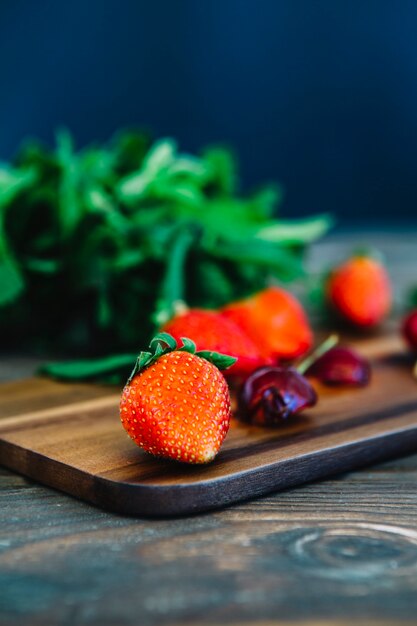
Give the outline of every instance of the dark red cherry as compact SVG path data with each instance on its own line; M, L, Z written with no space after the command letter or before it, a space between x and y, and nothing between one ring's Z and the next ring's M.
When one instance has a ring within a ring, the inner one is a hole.
M238 400L239 404L239 413L242 419L258 425L269 426L280 424L284 420L308 407L315 405L317 401L317 394L307 379L293 368L273 367L262 367L251 374L242 386Z
M327 351L321 356L306 370L305 375L316 378L321 382L328 385L358 385L360 386L368 384L371 374L371 369L368 361L351 348L336 346Z
M417 309L414 310L405 317L402 324L402 334L408 345L413 351L417 351Z

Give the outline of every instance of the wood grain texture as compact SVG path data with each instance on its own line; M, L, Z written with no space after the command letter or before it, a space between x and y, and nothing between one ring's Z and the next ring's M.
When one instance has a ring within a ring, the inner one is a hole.
M199 624L233 624L327 626L415 625L417 612L417 454L270 495L221 510L180 519L141 519L108 513L0 467L0 624L108 626ZM398 296L416 281L417 257L417 236L410 231L405 235L361 233L335 235L313 249L313 266L318 272L359 244L376 244L386 255ZM31 375L37 363L35 359L0 359L0 379L9 380Z
M4 470L0 474L0 614L3 623L44 624L203 624L239 624L269 621L277 624L294 620L301 624L330 626L367 623L399 624L408 619L412 624L417 611L417 492L417 456L266 497L221 511L175 520L144 520L110 514L37 485Z
M23 474L110 510L134 515L179 515L212 509L371 463L417 449L417 386L409 364L402 361L403 346L396 337L379 336L359 343L360 352L372 356L373 378L371 386L361 389L320 389L320 402L314 409L275 429L250 426L234 420L223 448L214 462L206 466L192 466L156 459L136 447L126 435L119 422L118 409L120 391L92 385L68 385L42 379L5 384L0 390L0 463Z

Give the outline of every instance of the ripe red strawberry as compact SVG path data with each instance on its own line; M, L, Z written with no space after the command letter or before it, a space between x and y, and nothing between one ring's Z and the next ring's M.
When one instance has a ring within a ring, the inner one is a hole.
M166 333L159 333L150 344L151 352L141 352L134 369L123 391L120 406L120 413L122 424L136 444L151 454L189 463L207 463L215 457L229 429L231 413L229 392L226 381L218 367L225 368L233 364L236 360L228 356L206 351L195 353L195 344L189 339L182 339L183 345L180 349L174 338Z
M226 318L215 311L199 309L191 309L178 315L164 325L163 330L171 335L178 341L183 337L188 337L196 343L197 348L204 347L204 349L227 354L237 358L237 362L225 372L225 376L245 376L262 365L269 363L262 354L255 342L243 332L241 328L231 320Z
M301 305L293 295L283 289L276 287L270 287L244 300L227 305L221 312L226 318L236 323L256 344L265 358L276 360L285 359L292 359L301 355L312 347L313 335L306 315Z
M354 256L333 270L327 284L327 299L335 311L343 318L358 327L368 328L377 325L389 312L391 305L391 287L388 275L383 265L375 259L367 256Z

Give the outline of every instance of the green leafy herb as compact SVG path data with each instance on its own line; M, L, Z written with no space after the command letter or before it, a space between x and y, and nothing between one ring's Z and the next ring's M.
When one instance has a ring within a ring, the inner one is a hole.
M408 296L408 308L413 309L413 308L417 308L417 286L411 289Z
M57 135L57 145L53 150L35 142L26 143L12 163L0 165L0 338L4 347L21 346L38 352L104 358L65 366L67 374L84 378L118 371L118 360L130 355L136 346L146 344L162 322L171 316L179 302L202 307L216 307L261 288L272 278L288 282L302 276L305 247L331 227L332 220L327 214L301 220L284 220L275 216L282 196L279 186L268 185L251 196L239 195L236 159L225 147L208 147L199 156L179 152L175 141L168 139L151 142L148 136L134 131L119 133L108 143L77 150L69 131L61 130ZM61 366L51 366L48 372L54 375L66 375ZM112 370L112 353L119 354Z
M55 378L73 380L80 380L101 377L110 373L114 373L118 372L122 374L131 367L136 358L136 355L130 354L124 354L120 355L113 355L96 359L85 359L80 361L58 362L52 362L45 365L40 368L39 372Z

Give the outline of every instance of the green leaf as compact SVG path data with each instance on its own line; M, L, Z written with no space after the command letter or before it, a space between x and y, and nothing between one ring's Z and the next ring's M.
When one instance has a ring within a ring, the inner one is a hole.
M24 292L26 286L26 282L23 275L21 267L10 248L10 243L6 234L4 225L5 219L5 211L7 207L0 207L0 307L7 305L17 300Z
M145 351L142 351L139 356L137 362L137 366L139 371L140 371L146 367L150 362L153 358L153 354L149 352Z
M214 365L219 369L222 370L230 368L233 364L237 362L237 358L222 354L216 352L203 350L195 353L197 357L198 356L210 362Z
M169 139L165 139L157 142L153 145L144 161L143 165L140 171L130 174L120 181L117 187L118 196L124 201L130 204L136 201L146 194L150 187L157 179L162 170L166 169L169 165L173 163L176 146L175 142Z
M162 325L171 318L175 310L175 304L180 301L184 300L185 290L185 279L187 274L185 268L187 255L191 247L195 240L195 235L187 224L178 230L174 237L170 247L167 252L166 268L164 278L162 283L156 310L154 318L158 325Z
M171 180L162 180L160 181L156 181L153 187L154 195L160 199L171 200L177 203L182 203L194 208L200 208L204 201L203 193L190 181L176 183Z
M125 177L118 185L117 190L117 194L120 199L121 200L129 204L138 199L143 195L152 181L152 176L147 172L138 172Z
M91 378L98 378L103 375L125 370L133 364L137 355L127 354L120 354L118 355L113 355L100 358L63 362L53 362L45 364L39 369L39 373L48 375L55 378L70 380L81 380Z
M111 268L118 272L123 272L126 270L137 267L145 260L146 256L142 250L136 249L121 250L115 260L111 262Z
M165 226L169 216L169 212L166 205L154 205L139 209L129 217L130 224L134 229L144 231L148 235L153 235L154 229L158 229ZM168 228L172 231L172 225Z
M150 142L150 137L146 132L135 130L122 130L117 133L113 139L108 152L113 155L115 166L120 173L130 172L140 167L149 148Z
M223 147L209 147L203 153L203 161L210 172L209 182L213 185L218 192L222 194L230 195L234 192L236 185L236 160L230 150Z
M210 169L204 161L190 155L181 155L174 161L173 161L169 167L169 175L172 176L180 177L200 183L206 181L210 173Z
M322 236L333 226L334 220L328 213L310 218L288 221L280 220L270 225L258 229L255 235L256 238L265 241L283 244L303 244L310 243Z
M176 150L176 142L171 139L162 139L155 142L151 148L144 162L144 169L155 174L159 172L163 168L167 167L173 163Z
M104 214L111 212L114 210L112 203L108 195L98 186L92 186L87 189L86 194L86 201L88 206L91 210L95 210Z
M191 339L183 337L181 337L181 340L183 344L181 348L178 348L178 351L184 351L193 354L196 352L196 344Z
M227 263L219 259L214 259L207 255L198 254L191 258L189 263L190 271L187 276L189 281L189 287L187 291L187 301L190 306L201 306L205 308L216 308L229 302L234 299L235 293L235 281L234 277L230 276L230 269Z
M110 325L112 320L113 314L112 308L110 302L108 290L106 285L103 281L98 289L97 312L97 323L100 328L108 328Z
M130 222L116 207L110 195L97 185L92 185L87 187L85 194L85 203L90 213L95 213L101 216L106 223L115 231L125 236L129 230L130 226Z
M261 188L257 193L252 196L249 201L249 205L252 213L256 216L258 224L260 221L264 222L267 220L272 218L276 212L277 207L281 204L283 196L282 188L276 184L271 184Z
M42 274L53 274L59 271L61 267L61 263L54 259L29 258L24 261L24 268L29 271L36 272Z
M303 275L305 271L303 266L302 259L298 253L289 249L265 242L248 242L245 244L219 242L209 247L208 250L212 255L223 259L227 259L245 265L253 265L267 268L277 273L282 280L293 280Z
M14 198L22 191L35 182L36 178L36 172L33 167L27 168L26 167L19 170L13 168L5 164L0 164L0 210L4 207L11 203Z
M25 284L23 277L17 266L9 256L3 256L3 259L0 259L0 306L3 306L17 299L24 290Z
M149 347L154 351L161 343L166 345L171 351L175 350L177 347L177 343L175 339L168 333L164 332L160 332L150 341Z
M72 139L70 133L64 129L57 132L57 154L59 162L61 166L61 178L59 188L59 213L61 232L64 239L73 233L79 222L83 214L83 210L78 191L79 177L79 173L77 159L74 153Z
M151 340L150 345L151 352L141 352L136 362L132 372L128 380L128 384L137 375L141 373L145 369L157 361L163 354L167 354L177 349L177 341L169 334L164 332L160 332Z

